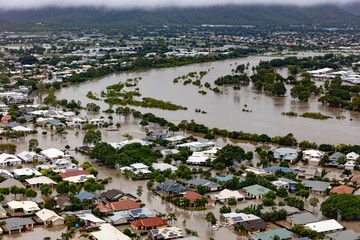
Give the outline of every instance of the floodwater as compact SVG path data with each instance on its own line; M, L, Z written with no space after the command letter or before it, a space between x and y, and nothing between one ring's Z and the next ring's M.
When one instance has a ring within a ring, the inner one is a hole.
M288 91L285 97L275 97L256 91L251 84L243 86L238 91L230 87L220 87L221 93L217 94L202 87L208 93L204 95L198 93L199 88L191 84L184 86L181 82L174 84L173 79L179 76L186 75L190 72L210 71L202 78L202 84L208 82L215 88L214 82L218 77L231 74L231 70L236 68L237 64L250 64L249 69L258 64L260 60L270 60L274 58L284 58L284 56L251 56L244 58L207 63L195 64L186 66L135 72L117 73L105 77L62 89L56 95L58 99L70 99L81 100L83 107L89 102L93 102L101 106L102 111L110 107L106 103L86 98L87 91L91 91L99 96L102 90L106 90L109 85L125 81L130 78L141 77L138 86L143 97L151 97L187 107L189 110L170 111L155 109L134 108L144 112L151 112L170 121L178 123L182 120L194 120L198 123L202 123L208 126L235 131L241 131L260 134L264 133L270 136L283 136L291 132L299 140L308 140L312 142L336 144L342 143L349 144L358 144L360 113L337 108L330 108L316 101L318 97L314 96L306 103L295 100L290 97L290 90L292 86L287 86ZM300 115L305 112L319 112L334 118L326 120L308 119L309 118L281 116L281 112L295 111ZM307 52L297 55L301 57L320 55L320 53ZM207 112L207 114L196 113L194 109L200 109ZM337 115L345 116L346 120L336 120ZM288 71L281 69L279 74L286 75ZM253 112L243 112L244 108ZM252 70L248 70L250 76Z

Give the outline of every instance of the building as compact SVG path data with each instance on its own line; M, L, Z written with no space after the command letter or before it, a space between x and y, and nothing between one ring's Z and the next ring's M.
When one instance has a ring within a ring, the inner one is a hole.
M136 197L128 193L124 193L123 191L116 189L112 189L105 192L101 193L101 197L102 197L111 202L117 202L123 200L137 199L136 198Z
M9 178L4 181L0 183L0 188L12 188L10 187L15 186L19 188L25 188L25 186L19 181L15 179Z
M226 182L233 179L234 175L230 174L231 175L223 176L217 176L214 178L221 182ZM239 178L239 182L241 183L242 182L246 180L242 178L241 178Z
M85 191L80 193L76 195L74 195L74 196L80 199L81 202L87 199L98 199L95 195L89 192Z
M243 222L234 224L234 229L240 231L242 225L247 234L253 234L258 233L263 231L267 231L268 225L264 220L260 219L256 219L256 220L245 221Z
M65 215L68 215L75 216L84 221L85 222L85 226L90 226L88 227L94 228L98 227L102 224L106 222L105 221L97 217L91 213L91 210L80 210L82 211L70 212L64 212Z
M126 224L130 221L146 218L150 218L155 216L154 215L149 209L145 208L134 208L136 209L131 209L122 211L114 212L113 215L108 218L109 222L113 225L117 225Z
M35 213L40 210L40 209L36 203L32 201L11 201L6 204L8 204L9 212L12 215L16 213L17 212L21 212L23 216L24 215L31 215Z
M346 155L346 160L349 161L355 161L359 158L360 154L359 156L358 154L354 152L351 152Z
M28 187L33 188L39 188L41 185L46 184L50 185L53 188L55 188L57 183L51 179L45 176L38 176L40 177L30 178L25 180L27 184Z
M214 193L213 198L215 201L226 202L230 199L234 198L235 199L238 201L244 201L245 199L245 197L241 194L237 190L233 191L226 189L223 190L217 194L215 194Z
M342 193L352 194L354 192L355 188L344 185L340 185L340 186L335 187L331 189L330 193L337 194L344 194Z
M178 168L169 164L165 163L153 163L152 165L153 169L157 170L159 172L163 172L168 169L170 169L172 173L175 173L176 172Z
M345 156L345 155L339 152L337 152L333 153L333 154L329 156L329 160L327 164L326 162L326 166L331 167L337 167L341 164L339 164L339 159Z
M285 161L291 163L293 163L296 159L298 155L298 151L296 149L288 148L278 148L274 150L273 149L274 157L277 161Z
M312 223L306 224L305 227L309 229L313 230L320 233L327 233L335 231L339 231L344 229L344 227L335 220L333 219L329 219L331 220L326 220Z
M201 186L205 187L208 191L219 191L223 189L224 187L221 185L212 181L205 179L196 179L194 180L189 180L185 182L187 186L196 188L197 186Z
M0 165L1 167L12 166L16 166L22 164L22 160L17 157L17 156L10 154L3 153L1 154L0 155Z
M36 215L40 223L42 223L45 225L63 225L64 223L64 218L63 218L53 211L45 208L36 213Z
M130 224L132 230L137 231L145 231L153 229L163 228L168 226L168 220L163 218L157 217L151 217L153 218L148 218L139 220L131 221Z
M131 209L140 208L140 204L139 203L132 200L123 200L121 201L115 202L111 202L110 204L111 208L115 211L120 211L127 210Z
M18 233L25 231L27 231L33 228L35 222L32 219L28 218L22 218L17 217L13 218L10 218L2 220L5 221L6 224L3 226L2 227L5 233L13 234Z
M347 170L354 170L354 169L356 165L355 161L354 161L350 160L352 161L348 161L344 164L344 168Z
M44 158L36 153L34 152L24 151L20 153L16 156L25 162L29 163L35 160L36 161L43 160Z
M256 184L251 186L245 187L244 186L244 190L249 198L262 199L265 195L267 193L271 190L260 185Z
M280 171L284 173L294 173L295 171L295 169L290 168L286 167L272 166L264 168L263 169L263 170L269 173L277 173L275 172Z
M197 199L201 199L205 197L201 195L192 191L189 191L185 193L184 198L186 198L190 200L190 205L193 206ZM214 204L215 202L214 200L210 198L206 198L208 204Z
M321 176L322 170L323 169L315 167L309 166L300 166L296 168L298 170L297 177L297 178L302 179L307 179L314 178L320 176Z
M284 178L280 178L276 181L273 181L271 182L276 188L278 190L282 187L286 189L290 192L295 192L298 184L297 182Z
M170 144L174 145L179 143L183 140L187 138L186 137L178 135L179 136L174 136L165 138L164 140L168 141Z
M345 240L343 239L350 240L356 240L360 238L360 234L355 232L352 230L344 230L346 231L342 231L326 234L326 236L331 240Z
M90 234L94 240L131 240L131 238L124 234L120 231L108 223L104 223L99 226L100 231L91 232Z
M223 221L227 222L229 225L233 225L238 223L242 223L246 221L248 221L257 220L262 219L257 216L252 214L238 213L230 212L232 213L225 213L220 215L220 220Z
M22 177L29 177L42 176L42 174L38 171L36 169L26 168L22 168L20 169L15 169L13 170L14 176L15 177L17 178Z
M4 169L0 169L0 176L4 177L5 178L13 178L14 176L8 171Z
M150 230L148 234L148 240L161 240L174 239L178 239L182 237L183 235L181 229L177 227L165 227L167 228L162 228L158 229Z
M49 149L41 151L40 153L48 160L52 161L61 158L68 158L71 156L65 154L64 152L55 148L49 148Z
M288 230L283 228L279 228L279 229L262 232L253 234L251 234L251 239L254 240L273 240L275 236L278 236L280 240L292 239L292 232L288 231Z
M304 181L300 182L303 184L303 188L306 190L310 190L311 193L317 194L321 194L325 193L325 191L329 188L331 184L329 182L317 181L304 180Z
M307 213L294 214L288 217L287 216L287 221L290 222L290 223L292 227L296 225L305 225L311 223L320 221L319 220L319 219L315 217L312 213L306 212Z
M303 157L304 161L308 163L310 165L314 166L318 166L325 153L321 151L315 150L306 150L304 151L303 152Z
M325 180L326 178L330 180L331 181L339 181L340 183L344 183L345 181L345 179L349 179L349 176L348 176L343 173L335 172L336 171L331 171L327 173L324 177Z
M3 206L0 205L0 219L5 218L7 218L8 215L6 214L8 214L6 210L5 210Z
M169 194L182 194L190 190L189 188L181 184L174 181L168 181L159 185L155 188L155 191L162 191Z
M216 143L214 142L208 142L204 143L198 142L189 142L191 143L187 143L176 145L175 147L179 149L180 148L184 147L188 149L189 150L196 152L202 151L208 149L210 149L216 147Z
M137 175L146 174L152 173L149 171L149 167L146 165L142 163L134 163L136 164L132 164L128 167L121 167L120 170L122 172L128 171L132 172Z

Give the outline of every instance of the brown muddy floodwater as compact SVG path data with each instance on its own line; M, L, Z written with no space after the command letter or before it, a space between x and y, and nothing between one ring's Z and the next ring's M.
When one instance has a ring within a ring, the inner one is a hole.
M206 63L177 67L136 72L117 73L98 79L62 89L56 94L58 99L70 99L81 100L83 107L89 102L93 102L101 106L102 110L108 109L108 104L101 101L95 101L86 97L87 92L91 91L99 96L102 90L106 90L107 86L132 78L141 77L138 86L143 97L151 97L188 107L188 111L170 111L155 109L134 108L144 112L151 112L170 121L178 123L182 120L189 120L193 119L198 123L202 123L210 127L214 127L236 131L242 131L261 134L265 133L271 136L283 136L292 132L298 140L308 140L312 142L337 144L341 143L350 144L358 144L358 138L360 131L360 113L347 111L343 109L330 108L317 102L317 97L312 97L307 103L291 99L290 94L291 86L287 86L288 91L285 97L273 97L255 90L250 83L248 86L241 86L241 90L237 91L230 87L220 87L221 94L217 94L204 88L201 89L207 91L207 95L200 95L198 87L191 84L184 86L181 82L174 84L173 79L179 76L186 75L190 72L210 71L201 80L202 84L208 82L215 88L214 82L218 77L231 74L231 70L240 64L250 64L249 69L258 64L260 60L270 60L274 58L284 58L284 56L250 56L245 58ZM282 116L281 112L295 111L300 115L305 112L320 112L334 118L326 120L321 120L298 117L290 117ZM319 53L299 53L299 57L319 55ZM200 109L207 112L207 114L195 113L195 109ZM337 115L344 115L346 120L336 120ZM278 70L283 76L287 74L287 70ZM250 112L242 112L245 105Z

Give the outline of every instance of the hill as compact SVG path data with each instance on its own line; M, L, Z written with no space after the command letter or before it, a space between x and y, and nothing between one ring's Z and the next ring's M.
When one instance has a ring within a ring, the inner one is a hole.
M255 5L250 6L228 5L196 8L167 8L151 10L136 9L132 10L122 10L84 7L80 8L48 8L33 10L23 10L1 11L0 16L5 19L30 23L41 22L47 25L52 25L65 27L96 28L116 28L129 27L141 25L174 25L224 24L239 25L249 24L261 26L318 23L328 25L346 23L354 21L355 15L337 6L327 5L308 7L282 6L278 5L267 6Z

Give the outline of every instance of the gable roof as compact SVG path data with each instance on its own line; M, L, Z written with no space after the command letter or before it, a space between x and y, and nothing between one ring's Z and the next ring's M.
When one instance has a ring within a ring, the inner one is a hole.
M60 175L63 179L65 178L78 176L83 175L90 175L90 173L88 171L84 170L76 170L72 171L68 171L59 173Z
M302 183L304 187L309 188L313 191L318 191L322 192L326 191L326 190L331 184L332 183L321 181L314 181L308 180L304 180L300 183Z
M254 220L246 221L242 223L239 224L242 224L244 226L247 231L252 232L256 231L260 229L265 229L267 228L267 224L264 220L260 219L256 219Z
M256 240L272 240L274 237L276 235L280 237L280 239L288 239L292 237L292 232L291 232L284 228L279 228L279 229L262 232L254 234L251 234L251 237Z
M105 192L101 193L101 196L105 198L110 201L117 201L123 197L123 196L132 197L131 195L120 190L116 189L113 189L109 190Z
M51 210L45 208L40 211L36 213L36 216L40 218L43 222L48 221L48 220L55 221L59 219L63 219L64 221L64 218L60 217L58 214Z
M101 231L91 232L90 235L92 235L95 239L100 240L131 240L131 238L124 234L116 228L110 224L109 223L105 223L99 226L100 230Z
M140 208L140 204L132 200L122 200L124 201L112 202L110 203L111 207L116 211L128 210L129 209Z
M305 226L312 230L316 231L320 233L325 232L339 230L345 228L335 220L333 219L329 219L331 220L326 220L318 222L306 224Z
M205 179L196 179L194 180L190 180L186 181L186 184L190 185L199 186L199 185L210 188L216 188L221 187L221 185L212 181Z
M21 182L17 180L12 178L9 178L4 181L0 183L0 188L11 188L13 186L17 186L19 188L23 188L25 187Z
M85 192L80 193L74 196L80 199L80 201L82 201L86 199L93 198L97 198L95 195L89 192L85 191Z
M340 194L345 193L352 194L354 191L356 189L345 185L341 185L336 187L335 187L330 191L331 193Z
M28 225L36 223L32 220L33 219L27 218L13 217L15 218L10 218L2 220L6 222L5 228L10 231L17 230L21 228L23 224L24 225Z
M185 193L184 197L190 200L190 202L195 202L196 199L200 199L204 197L203 196L197 193L192 191L189 191ZM209 198L207 198L207 202L209 203L211 202L215 202L215 201Z

